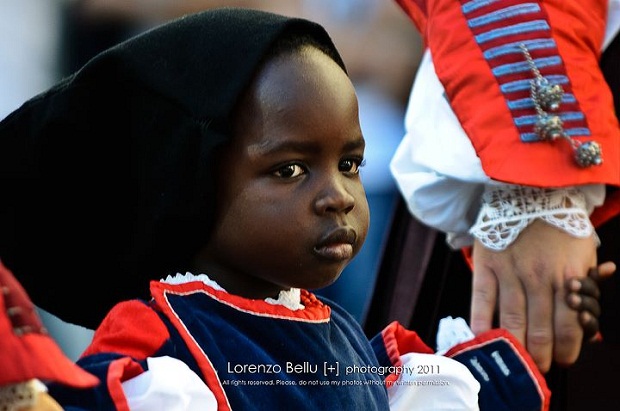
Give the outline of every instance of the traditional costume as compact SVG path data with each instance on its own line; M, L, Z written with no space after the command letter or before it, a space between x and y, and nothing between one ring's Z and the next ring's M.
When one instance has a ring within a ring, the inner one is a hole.
M440 409L481 410L513 409L526 410L548 410L550 392L531 358L513 336L502 330L494 330L474 338L462 319L444 318L437 354L414 333L393 322L369 342L354 318L339 306L303 290L295 289L281 292L278 299L252 300L229 294L206 276L186 273L151 282L152 301L135 300L123 302L113 308L96 332L93 341L77 363L106 382L90 392L51 386L50 393L69 409L168 410L207 410L284 409L292 407L303 410L331 409L344 410L436 410Z
M381 367L371 346L351 316L335 305L328 306L306 291L294 290L282 293L278 301L250 300L229 294L206 277L186 274L151 283L152 302L131 301L120 304L112 310L95 334L93 342L79 362L81 366L100 375L106 383L98 396L65 391L55 394L65 406L87 409L96 404L134 410L149 409L168 396L166 410L177 409L185 397L192 409L201 404L207 409L283 409L293 406L297 409L315 410L320 409L386 409L388 402L385 377L390 374L391 359L398 354L398 338L408 333L394 324L386 334L387 345L377 345L386 363ZM471 402L466 408L477 408L477 394L468 397ZM421 343L417 348L426 353L433 352ZM405 338L411 348L420 342ZM177 359L188 366L175 365L173 359ZM161 361L174 365L161 368ZM464 382L476 384L472 376ZM148 370L147 376L134 378Z

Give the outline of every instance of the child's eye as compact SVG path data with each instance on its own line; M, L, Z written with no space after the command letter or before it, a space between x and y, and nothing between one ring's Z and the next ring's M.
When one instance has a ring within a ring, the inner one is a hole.
M365 160L361 158L353 158L347 159L341 161L339 165L339 171L354 174L359 174L360 168L365 165Z
M298 164L288 164L281 167L274 171L274 175L281 178L292 178L297 177L305 173L305 168Z

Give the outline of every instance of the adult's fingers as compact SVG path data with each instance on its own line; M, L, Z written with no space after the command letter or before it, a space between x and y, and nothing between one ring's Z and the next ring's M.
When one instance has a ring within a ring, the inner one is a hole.
M528 346L528 316L527 314L529 301L527 300L524 288L518 277L512 274L511 269L507 272L502 274L501 280L499 283L499 319L500 327L506 329L516 337L524 346Z
M472 292L470 319L470 326L473 332L477 335L492 328L497 299L497 291L498 283L494 273L491 269L482 264L478 264L474 269L473 273Z
M516 269L513 263L513 256L509 251L497 252L488 249L476 241L473 248L473 273L472 296L470 319L470 325L473 332L477 335L492 328L495 313L499 308L499 326L511 332L519 342L526 346L527 311L525 293L521 281L515 273Z
M529 276L521 276L524 280L524 284L527 301L527 313L526 348L541 371L544 372L548 371L551 365L553 357L554 329L554 293L552 285L549 281L545 281L544 272L540 272Z

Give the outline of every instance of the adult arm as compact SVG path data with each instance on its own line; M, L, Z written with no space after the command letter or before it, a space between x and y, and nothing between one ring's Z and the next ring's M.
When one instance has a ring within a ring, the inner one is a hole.
M569 364L575 361L581 344L581 330L574 312L570 311L564 302L564 280L571 276L585 277L589 268L596 266L596 234L576 236L538 219L525 216L527 223L519 230L517 239L501 250L492 250L475 241L473 254L474 284L471 321L473 330L478 333L490 328L498 306L500 325L512 331L528 348L541 370L546 371L553 359L562 364ZM408 133L392 161L392 169L412 214L424 222L447 233L450 244L455 248L472 245L473 237L469 231L479 210L482 193L502 184L483 169L478 153L447 101L444 87L436 74L431 54L427 49L426 60L426 82L417 76L413 88L406 121ZM586 198L582 210L587 215L604 202L605 181L594 184L575 183L572 188L577 190ZM617 32L618 2L613 0L609 4L609 22L603 47ZM539 175L540 185L546 185L545 175ZM418 75L425 72L424 60ZM529 201L522 198L517 201Z

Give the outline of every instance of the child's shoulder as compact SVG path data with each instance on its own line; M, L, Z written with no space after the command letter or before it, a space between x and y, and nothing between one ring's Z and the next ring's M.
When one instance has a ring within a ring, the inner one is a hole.
M137 358L141 357L140 353L131 353L129 346L140 347L141 352L155 352L169 337L169 331L159 315L148 302L141 300L127 300L116 304L109 312L95 331L92 342L86 350L83 355L88 355L103 352L115 352L127 354Z

